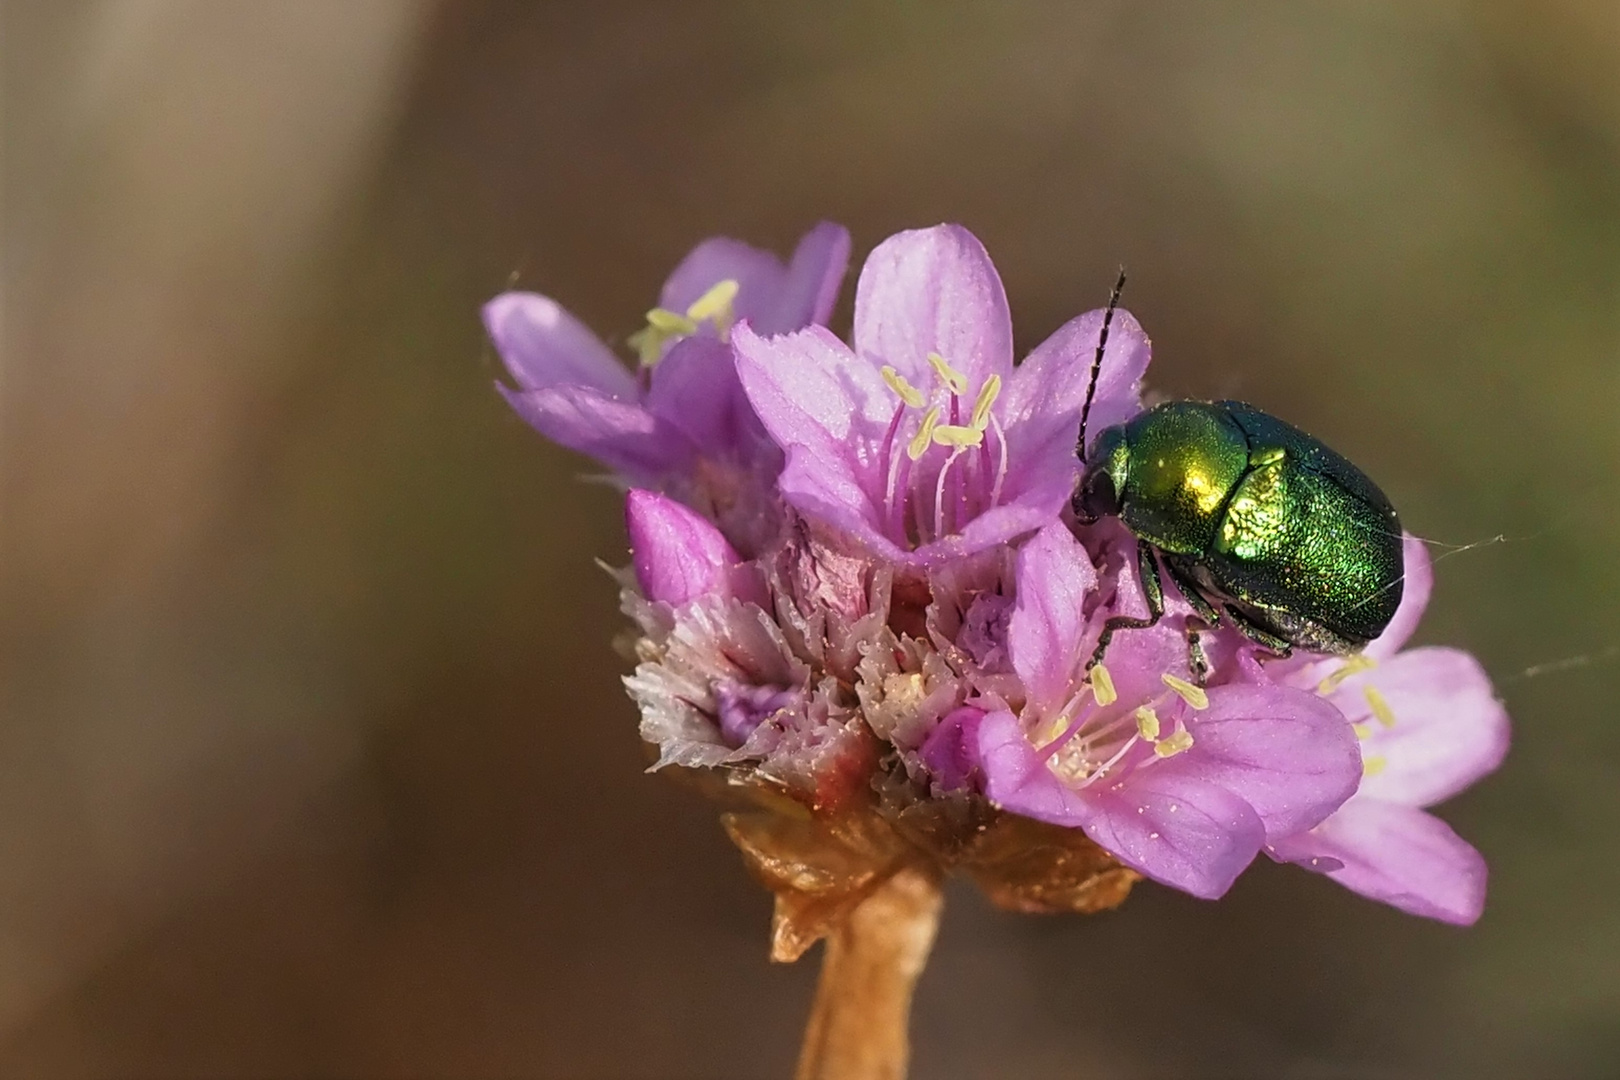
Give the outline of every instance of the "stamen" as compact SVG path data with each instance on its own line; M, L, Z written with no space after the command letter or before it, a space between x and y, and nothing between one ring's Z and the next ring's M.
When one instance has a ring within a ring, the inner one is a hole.
M926 399L920 390L912 385L891 366L886 365L881 368L882 378L892 391L909 407L921 409L926 403Z
M732 318L732 306L739 290L739 283L733 279L724 279L714 285L688 307L686 311L686 317L696 323L712 320L716 330L722 332L729 328Z
M963 453L962 449L956 448L942 467L936 479L935 498L935 538L947 536L945 508L946 507L945 488L947 476L952 466ZM936 429L936 441L938 429Z
M1135 710L1138 732L1144 740L1156 740L1160 732L1160 720L1153 708L1149 706L1141 706Z
M665 334L691 334L697 330L697 322L685 315L662 308L653 308L646 313L646 320L650 328Z
M921 426L907 447L907 455L913 461L920 459L932 443L933 432L938 420L940 412L939 406L935 406L929 409L923 418Z
M1364 776L1369 777L1375 776L1383 772L1387 766L1387 758L1380 756L1375 756L1364 760Z
M981 432L987 428L991 409L999 396L1002 386L1002 380L999 375L993 374L987 378L976 399L970 421L971 427Z
M1118 696L1109 671L1102 663L1098 662L1091 667L1090 678L1096 704L1100 707L1105 707L1115 702Z
M1170 673L1166 673L1161 676L1163 683L1178 695L1190 706L1196 710L1206 709L1209 704L1207 694L1203 688L1197 686Z
M933 432L933 441L939 445L957 448L962 448L981 445L983 438L983 431L978 428L960 425L938 425Z
M636 351L641 367L650 367L656 364L661 352L662 346L668 335L661 333L652 327L648 326L629 335L626 342Z
M1366 740L1372 733L1372 726L1366 723L1353 723L1352 728L1358 740Z
M1376 661L1362 654L1357 654L1347 659L1343 666L1331 673L1318 684L1317 693L1324 696L1330 694L1349 677L1376 667Z
M1154 750L1155 756L1161 759L1172 757L1191 748L1194 743L1193 735L1184 728L1177 731L1167 738L1155 743Z
M966 393L968 385L966 376L956 370L937 352L931 352L926 355L928 361L943 384L955 395L962 395Z
M1005 435L996 416L992 413L990 417L991 428L995 432L998 449L998 464L996 476L991 493L989 508L998 507L1008 470L1008 456Z
M1375 717L1381 725L1387 729L1395 726L1396 719L1387 701L1379 691L1374 686L1368 685L1363 688L1364 696L1372 710Z

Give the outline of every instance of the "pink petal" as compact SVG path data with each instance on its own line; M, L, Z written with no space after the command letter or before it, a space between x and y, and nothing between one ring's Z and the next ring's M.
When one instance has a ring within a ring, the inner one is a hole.
M967 377L969 401L990 374L1012 374L1012 342L1010 316L1000 278L982 244L968 230L952 224L898 233L879 244L866 260L857 285L853 339L857 353L877 364L890 364L915 385L924 388L938 384L926 358L935 351Z
M761 334L789 332L812 324L825 325L835 307L840 287L847 272L851 249L850 235L844 227L828 222L821 222L801 238L789 263L783 289L772 312L754 321L754 328Z
M787 462L779 482L784 498L802 512L850 531L882 554L899 554L878 525L883 495L880 446L897 401L887 390L875 368L854 358L843 343L819 326L773 338L762 338L744 323L733 332L737 372L750 403L774 440L787 452Z
M535 293L505 292L484 305L483 316L487 331L510 374L522 390L534 390L557 386L576 385L589 388L606 397L633 401L636 395L634 378L610 350L587 328L553 300Z
M714 237L701 242L687 254L671 273L660 293L659 306L680 314L722 280L735 280L740 288L732 308L739 319L767 311L782 292L787 273L782 260L772 253L728 237Z
M1059 780L1028 742L1016 718L1006 711L988 714L978 726L978 750L987 798L1008 811L1055 824L1080 828L1123 863L1156 880L1204 898L1219 898L1254 857L1264 838L1264 824L1245 801L1223 788L1191 776L1163 773L1153 766L1131 773L1122 781L1074 790Z
M1273 856L1321 872L1355 892L1413 914L1461 925L1472 925L1483 911L1487 874L1484 858L1440 819L1421 810L1358 796L1317 828L1271 846Z
M691 444L680 434L636 403L612 398L584 386L559 386L530 391L515 391L497 384L497 388L522 418L554 442L590 456L613 469L640 480L652 480L681 470L691 460Z
M1453 648L1428 647L1405 651L1371 671L1346 680L1330 699L1342 712L1369 733L1362 747L1363 757L1382 764L1362 781L1361 794L1388 802L1417 807L1433 805L1456 794L1499 766L1510 742L1509 718L1479 663L1469 654ZM1396 722L1388 728L1376 719L1364 689L1371 686L1381 694Z
M985 715L983 710L969 706L963 706L944 716L926 738L919 750L919 756L932 775L937 789L946 792L969 788L979 772L978 730Z
M712 455L753 453L765 434L738 381L732 348L713 337L692 336L675 343L653 370L645 405L651 413L683 434L696 446Z
M1034 349L1014 373L998 413L1021 451L1062 442L1070 459L1075 457L1080 415L1105 311L1096 309L1070 320ZM1140 385L1151 358L1151 342L1135 318L1125 310L1116 308L1088 422L1088 439L1104 428L1125 422L1141 410Z
M1020 549L1016 558L1016 602L1008 624L1008 641L1011 663L1023 682L1030 700L1045 710L1056 712L1068 698L1077 673L1080 649L1087 625L1081 609L1087 594L1096 586L1096 572L1086 551L1063 523L1053 520Z
M1268 839L1290 836L1324 820L1354 794L1362 778L1362 760L1355 735L1338 710L1316 695L1280 686L1230 685L1209 689L1209 709L1189 714L1188 728L1195 740L1191 749L1151 768L1186 773L1231 791L1252 806L1264 824Z
M1038 507L1055 516L1071 498L1080 466L1076 454L1081 411L1101 323L1102 312L1091 312L1070 321L1034 350L1014 371L997 414L1007 434L1010 466L1006 500ZM1149 341L1132 315L1116 310L1102 371L1088 424L1091 434L1140 412L1139 384L1150 357Z
M1080 825L1089 816L1079 795L1060 780L1047 766L1027 739L1017 718L1010 712L1003 710L987 714L979 724L977 731L977 755L984 778L986 796L996 805L1027 817L1069 827Z
M1394 655L1411 636L1428 604L1433 585L1432 565L1425 543L1408 533L1403 538L1404 583L1401 601L1392 620L1383 633L1366 647L1365 654L1374 660L1384 660Z
M1246 801L1226 788L1189 774L1165 771L1149 766L1114 784L1092 786L1080 795L1085 818L1081 823L1087 835L1125 864L1151 878L1208 900L1222 896L1259 851L1265 835L1264 824Z
M727 570L741 559L713 524L673 499L650 491L631 489L626 496L626 521L634 569L643 594L649 599L678 606L707 593L719 591L727 579Z

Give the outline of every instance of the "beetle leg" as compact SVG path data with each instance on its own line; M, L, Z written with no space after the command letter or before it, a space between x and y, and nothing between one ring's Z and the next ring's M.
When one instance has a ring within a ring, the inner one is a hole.
M1149 628L1156 625L1164 615L1164 598L1158 562L1151 547L1138 539L1137 548L1137 559L1142 588L1149 612L1147 619L1121 615L1111 617L1105 622L1095 650L1086 667L1087 672L1102 660L1113 635L1117 630Z
M1188 648L1188 665L1194 684L1202 687L1205 683L1210 667L1201 639L1202 632L1216 628L1221 620L1220 612L1199 590L1196 584L1178 570L1172 561L1167 560L1165 569L1188 603L1194 610L1194 614L1186 619L1184 632Z
M1275 654L1277 659L1286 659L1291 655L1292 645L1288 640L1258 627L1230 605L1225 605L1224 609L1230 623L1249 640L1267 649Z

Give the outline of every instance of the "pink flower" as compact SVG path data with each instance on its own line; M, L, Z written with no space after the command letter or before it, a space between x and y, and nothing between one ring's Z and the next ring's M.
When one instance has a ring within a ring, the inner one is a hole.
M1017 555L1017 600L1007 630L1012 665L1027 691L1022 707L990 710L978 722L974 743L985 795L1005 809L1053 823L1078 827L1122 862L1149 877L1205 898L1220 897L1265 844L1319 824L1354 792L1363 768L1355 737L1337 710L1314 694L1274 684L1231 684L1200 691L1189 683L1183 636L1165 625L1119 635L1104 667L1089 683L1080 678L1109 607L1090 605L1098 580L1091 558L1063 524L1055 523L1041 530Z
M664 490L710 513L752 546L770 526L750 527L750 519L767 517L780 456L765 435L739 387L728 337L733 323L742 318L770 332L785 332L824 321L831 312L849 258L849 236L841 226L823 222L804 236L789 263L732 239L714 238L699 244L672 272L645 329L633 337L641 357L638 371L626 369L603 342L554 300L534 293L508 291L484 306L484 323L517 388L497 387L520 416L553 441L597 459L632 483Z
M786 502L809 518L842 530L874 555L903 564L935 564L1007 542L1055 520L1070 497L1077 470L1074 452L1079 417L1103 313L1081 315L1061 328L1014 368L1010 314L999 277L979 240L960 226L943 225L891 236L872 252L859 277L852 348L819 326L771 338L765 326L739 326L734 338L743 388L765 427L787 456L779 488ZM1149 341L1135 320L1121 310L1115 318L1092 415L1098 427L1122 421L1138 410L1138 383L1148 363Z

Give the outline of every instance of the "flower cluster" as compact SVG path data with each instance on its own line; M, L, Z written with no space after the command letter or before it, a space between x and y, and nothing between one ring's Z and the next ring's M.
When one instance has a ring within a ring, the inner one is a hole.
M822 816L861 806L901 826L941 807L965 807L976 831L995 813L1039 822L1094 845L1100 858L1200 897L1219 897L1260 852L1326 874L1355 891L1417 914L1467 925L1483 910L1485 867L1478 853L1426 810L1496 767L1507 747L1507 717L1476 661L1452 648L1402 649L1428 599L1431 576L1423 544L1407 538L1403 605L1388 630L1357 657L1269 661L1228 629L1209 634L1212 669L1200 684L1189 670L1184 632L1191 610L1170 586L1167 616L1152 628L1118 633L1101 666L1085 668L1108 617L1146 613L1131 537L1116 520L1080 526L1067 511L1079 472L1074 445L1105 313L1077 316L1015 365L1009 311L999 276L976 237L954 225L901 233L879 244L860 271L848 343L825 327L849 256L848 234L824 223L805 237L789 263L730 240L708 240L680 264L637 335L633 371L551 299L510 292L487 305L486 324L517 386L501 390L524 418L553 440L597 458L625 480L633 572L624 575L623 606L638 628L635 672L625 680L661 766L716 770L768 785ZM1113 318L1089 419L1094 432L1135 415L1151 346L1137 321L1121 309ZM933 853L964 850L960 841L917 841Z

